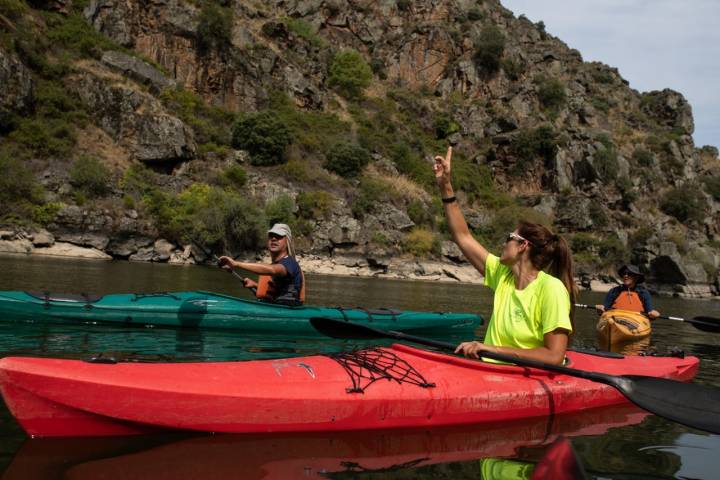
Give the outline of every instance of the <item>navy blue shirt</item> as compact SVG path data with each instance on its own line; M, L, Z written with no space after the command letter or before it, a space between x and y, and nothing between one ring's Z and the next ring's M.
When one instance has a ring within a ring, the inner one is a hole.
M624 285L618 285L610 290L605 297L604 306L606 310L612 309L612 307L615 301L621 293L630 290ZM643 305L644 312L649 312L653 310L651 297L649 291L643 286L636 286L635 291L638 295Z
M288 302L286 303L296 302L300 302L300 293L302 288L303 280L302 272L298 263L292 256L285 256L276 263L285 267L287 274L283 276L273 276L272 281L275 292L274 295L274 301L279 303Z

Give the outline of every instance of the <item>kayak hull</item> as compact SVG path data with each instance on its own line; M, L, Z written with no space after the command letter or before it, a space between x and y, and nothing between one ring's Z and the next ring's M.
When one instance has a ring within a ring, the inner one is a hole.
M30 436L89 436L138 434L164 429L243 433L252 432L302 432L387 429L479 424L563 414L628 402L610 386L568 376L514 366L489 364L397 345L390 348L377 348L352 354L366 362L358 369L352 362L321 355L286 359L237 362L165 364L96 364L73 360L10 357L0 360L0 387L8 408ZM642 357L606 358L569 351L570 367L614 374L640 374L689 381L698 370L698 358ZM352 374L360 372L366 375L374 369L384 371L373 381Z
M56 323L112 324L116 325L238 329L249 331L317 334L308 321L314 317L324 317L355 322L370 325L376 328L405 331L416 330L472 330L481 325L481 319L477 314L461 313L398 311L386 309L371 310L356 308L303 306L289 306L239 298L216 293L200 291L141 294L113 294L95 298L65 295L37 294L19 291L0 291L0 319L8 321Z
M651 320L640 313L630 311L614 309L604 312L598 320L597 328L599 344L608 351L615 351L614 347L623 346L621 345L637 342L641 340L648 339L652 331Z

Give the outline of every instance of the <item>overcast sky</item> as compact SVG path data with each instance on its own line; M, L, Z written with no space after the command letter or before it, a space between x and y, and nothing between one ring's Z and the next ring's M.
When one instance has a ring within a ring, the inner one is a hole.
M548 32L580 51L585 61L599 61L619 69L620 74L629 81L631 87L642 92L667 88L681 92L691 104L695 121L694 139L697 146L712 145L720 147L720 25L720 0L501 0L502 4L517 15L524 14L535 23L542 19Z

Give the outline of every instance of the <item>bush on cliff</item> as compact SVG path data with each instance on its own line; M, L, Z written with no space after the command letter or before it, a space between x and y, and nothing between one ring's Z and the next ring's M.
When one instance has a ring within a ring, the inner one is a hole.
M197 30L197 40L199 49L206 52L210 50L221 50L230 45L232 36L232 11L228 8L224 8L211 1L203 2L204 4L200 13Z
M403 238L402 243L403 251L419 257L427 257L433 254L438 254L440 250L440 242L433 232L425 228L419 227L413 229Z
M661 199L660 207L663 212L675 218L682 223L691 222L702 222L707 212L707 202L700 189L697 185L691 184L687 184L682 186L674 188L667 192Z
M504 34L496 26L485 26L482 30L478 38L475 43L476 51L474 55L474 59L480 70L488 74L494 74L500 69L502 56L504 52L506 40Z
M349 99L358 99L362 97L365 89L370 85L373 77L373 73L371 68L359 52L351 49L347 49L339 52L333 57L329 65L328 78L328 85L337 89L339 94Z
M358 176L366 165L368 165L371 159L370 154L366 149L356 144L350 143L341 143L334 146L327 152L324 167L328 170L333 172L344 178L353 178Z
M232 141L234 147L249 151L251 155L250 163L259 166L279 165L286 162L286 150L292 139L288 126L276 112L266 110L256 113L247 114L238 119L234 125Z
M84 193L90 196L101 196L105 194L110 190L109 185L109 180L111 172L101 163L97 159L82 155L74 163L70 171L70 183Z

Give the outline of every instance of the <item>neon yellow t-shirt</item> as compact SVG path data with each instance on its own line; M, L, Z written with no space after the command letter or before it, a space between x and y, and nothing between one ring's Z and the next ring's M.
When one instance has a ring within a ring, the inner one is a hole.
M487 345L513 347L526 349L542 347L544 343L544 335L559 328L572 332L570 317L570 298L567 289L558 278L541 271L536 278L522 290L516 290L514 276L509 267L502 264L497 256L490 254L486 259L484 283L495 291L493 310L484 341Z

